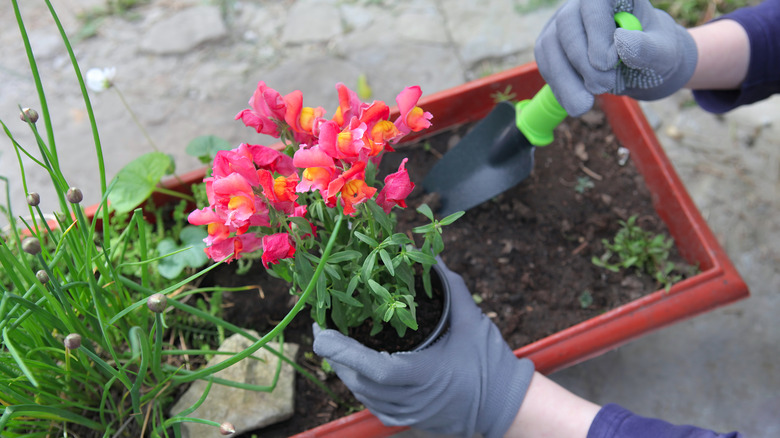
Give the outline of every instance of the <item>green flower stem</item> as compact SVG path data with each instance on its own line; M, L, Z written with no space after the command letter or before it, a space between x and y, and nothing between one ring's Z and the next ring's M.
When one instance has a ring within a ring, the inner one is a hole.
M336 240L336 236L343 222L344 216L340 210L339 216L321 259L310 282L298 301L278 325L267 334L239 354L219 364L205 368L186 376L177 376L173 378L174 383L183 383L192 381L212 374L228 367L249 356L263 346L270 340L278 336L302 309L308 298L314 290L318 279L322 272Z
M155 321L153 327L155 335L154 347L152 359L152 371L158 381L163 380L163 373L161 367L163 336L164 327L161 313L155 313Z
M133 213L133 219L137 225L140 250L140 258L142 262L147 260L148 256L148 249L146 239L146 233L145 222L142 218L142 209L136 209ZM149 275L147 266L143 266L141 270L141 282L143 287L149 287Z
M193 196L187 195L183 193L157 186L159 187L154 187L154 191L165 194L192 202L196 202Z
M155 151L159 152L159 149L139 119L126 100L123 93L120 90L115 84L112 84L112 87L116 92L125 108L128 112L135 123L139 128L146 139Z
M54 156L57 156L53 129L50 114L45 95L40 75L37 66L27 32L19 8L17 0L12 0L15 15L24 45L33 78L34 79L41 106L41 112L47 130L49 142Z
M52 5L50 0L45 0L51 15L56 24L69 55L75 74L80 86L82 95L90 121L97 158L100 177L100 181L101 193L105 194L107 187L105 164L103 156L102 146L94 113L81 70L68 37L57 14ZM103 236L109 236L109 213L107 209L103 209ZM53 146L54 144L52 135L49 143ZM41 96L43 91L41 88L40 92ZM16 4L16 0L12 1Z

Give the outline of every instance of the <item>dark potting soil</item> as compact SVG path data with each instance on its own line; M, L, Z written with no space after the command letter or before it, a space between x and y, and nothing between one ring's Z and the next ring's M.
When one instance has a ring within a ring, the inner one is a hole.
M445 249L441 257L450 269L461 274L483 310L498 326L510 346L515 349L603 313L661 288L650 276L633 272L615 273L593 265L590 257L604 254L602 239L611 240L621 227L619 221L636 214L638 224L645 230L669 235L664 224L656 215L642 177L629 159L624 165L619 165L618 144L602 112L595 110L578 119L568 118L556 129L555 143L535 150L535 164L532 174L518 186L475 208L444 230ZM225 293L225 318L235 324L264 333L285 316L294 302L286 284L269 277L258 264L249 275L237 276L226 268L215 273L214 282L223 286L257 284L263 293ZM458 127L412 144L399 146L396 153L386 154L380 169L382 175L395 171L403 158L408 157L407 168L417 187L407 201L409 209L397 210L400 230L408 230L428 220L414 210L422 202L435 206L435 197L423 193L421 184L428 169L467 132L468 127ZM256 432L258 436L275 437L289 436L349 414L349 406L335 404L330 397L302 376L297 376L296 413L292 419ZM354 407L360 406L334 374L326 374L321 370L318 358L311 353L311 319L305 309L285 331L285 340L301 344L300 362ZM674 249L670 260L684 267L684 261Z

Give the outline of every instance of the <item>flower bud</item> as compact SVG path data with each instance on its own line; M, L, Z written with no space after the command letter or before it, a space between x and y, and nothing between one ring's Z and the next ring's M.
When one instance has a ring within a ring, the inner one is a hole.
M235 432L235 428L233 424L228 422L223 422L220 426L220 434L225 436L234 434Z
M34 237L26 237L22 242L22 250L27 253L33 255L38 255L41 251L41 245L38 239Z
M147 302L147 306L152 312L159 313L163 312L167 305L167 298L164 294L160 293L156 293L148 298Z
M24 122L30 122L34 124L38 121L39 117L39 115L37 111L33 109L29 108L24 108L20 114L20 119Z
M80 189L79 189L75 187L70 187L66 194L66 199L70 202L76 204L80 203L83 199L83 195Z
M64 344L67 349L72 350L78 349L81 345L81 336L76 333L72 333L67 335L64 340Z
M26 200L27 200L28 205L32 206L34 207L39 205L40 201L40 195L36 192L30 192L27 196Z
M40 270L36 272L36 278L43 284L47 284L50 280L50 279L46 271L44 270Z

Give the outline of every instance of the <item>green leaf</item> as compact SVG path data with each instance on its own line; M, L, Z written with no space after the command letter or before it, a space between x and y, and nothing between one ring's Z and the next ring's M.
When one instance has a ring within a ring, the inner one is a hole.
M429 224L421 226L415 227L412 230L414 233L419 234L427 233L435 230L435 224Z
M204 266L208 261L208 257L204 251L206 244L204 241L208 234L206 230L201 227L187 225L181 231L179 237L184 247L190 247L188 250L179 254L182 258L187 266L194 268L198 268Z
M219 151L224 150L229 150L233 148L230 142L222 138L212 135L204 135L195 138L189 142L186 148L186 153L191 156L201 159L201 161L210 162Z
M169 155L159 152L151 152L137 158L122 168L113 180L114 186L108 197L112 208L119 214L128 213L148 199L159 182L173 162Z
M414 261L422 264L431 265L436 264L436 259L432 256L421 252L416 250L411 250L406 252L407 256Z
M380 206L378 206L374 200L368 200L366 204L373 217L379 224L386 233L392 233L395 227L393 222Z
M405 308L396 308L395 310L397 315L401 322L411 329L417 331L418 327L416 320L409 310Z
M442 225L449 225L453 223L465 214L465 211L460 211L449 215L440 221L438 222Z
M340 263L344 261L353 260L358 261L362 255L359 251L351 250L345 250L340 252L330 255L328 259L328 263Z
M357 238L365 243L369 245L373 248L375 248L380 245L379 244L376 240L369 236L363 233L356 231L354 233Z
M336 290L331 290L329 293L339 301L350 306L357 307L363 307L363 304L355 298L349 295L344 292Z
M386 239L383 243L387 243L391 245L401 245L412 244L414 243L406 234L402 233L395 233Z
M371 290L378 295L385 301L388 302L392 301L392 297L387 289L374 280L368 280L368 284Z
M386 322L390 321L392 318L394 314L396 309L392 306L390 306L385 312L382 319Z
M422 204L417 208L417 212L418 212L422 214L432 221L434 220L434 215L430 207L426 204Z
M362 267L361 272L362 277L364 282L368 282L370 278L376 263L377 254L376 251L372 251L366 258Z
M381 258L383 263L390 274L391 276L395 276L395 272L391 257L385 249L381 249L379 252L380 258Z

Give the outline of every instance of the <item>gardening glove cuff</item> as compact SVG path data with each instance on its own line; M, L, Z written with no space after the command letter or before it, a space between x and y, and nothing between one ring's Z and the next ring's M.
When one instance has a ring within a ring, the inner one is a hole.
M652 7L648 0L570 0L558 9L545 26L537 39L534 51L539 70L563 108L572 116L580 116L592 107L595 95L606 93L627 95L640 100L652 100L666 97L683 87L693 75L698 57L695 43L685 28L679 25L666 13ZM642 25L642 31L622 29L615 24L614 17L617 12L631 12Z
M436 433L469 437L478 432L490 438L503 436L517 414L533 375L534 367L530 360L516 358L496 326L475 304L461 277L447 269L440 260L446 281L452 290L452 305L449 331L431 346L421 351L388 354L370 349L334 330L323 330L314 324L314 352L327 359L340 378L359 400L387 426L410 426Z

